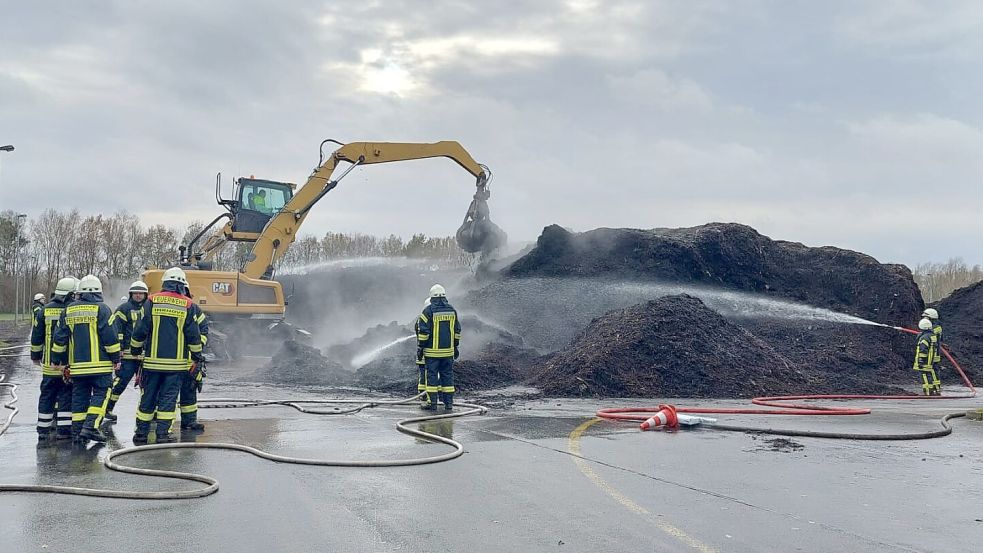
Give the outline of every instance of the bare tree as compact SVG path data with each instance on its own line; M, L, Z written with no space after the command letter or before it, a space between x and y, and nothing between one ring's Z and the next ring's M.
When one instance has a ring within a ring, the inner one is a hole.
M926 303L934 303L946 297L955 290L983 280L983 268L979 265L969 266L960 258L953 258L944 263L924 263L917 265L913 271L913 275Z

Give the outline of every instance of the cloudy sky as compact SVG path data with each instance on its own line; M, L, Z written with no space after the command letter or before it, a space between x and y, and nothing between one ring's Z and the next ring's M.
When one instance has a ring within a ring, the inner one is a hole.
M213 198L214 173L237 174L303 183L316 162L321 139L424 142L456 139L494 171L492 217L516 240L534 240L544 225L556 223L572 228L690 226L712 221L744 222L775 238L858 249L885 261L912 263L958 256L983 264L983 185L983 5L974 1L640 1L586 0L510 2L446 1L124 1L3 2L0 14L0 144L13 143L17 151L1 154L0 207L35 214L48 207L108 212L126 208L150 223L178 224L219 214ZM302 231L453 234L473 193L473 179L448 160L429 160L357 169L315 208Z

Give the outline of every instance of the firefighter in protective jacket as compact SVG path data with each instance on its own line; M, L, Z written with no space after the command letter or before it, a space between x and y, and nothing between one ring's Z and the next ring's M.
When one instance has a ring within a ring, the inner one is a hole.
M52 351L54 335L66 307L73 299L78 280L73 277L65 277L58 281L55 288L52 301L44 305L40 311L36 313L31 336L31 360L42 368L42 377L38 406L38 419L37 428L39 440L48 438L54 428L58 439L66 439L71 437L72 410L71 412L72 392L71 382L64 377L62 368L55 363Z
M115 422L117 418L113 411L119 399L139 369L142 359L132 355L129 345L133 332L140 321L143 313L143 306L149 292L148 286L142 281L135 281L130 286L127 300L117 307L111 319L121 344L123 348L121 366L113 381L105 419L110 422Z
M67 306L56 329L52 351L57 358L57 364L67 366L66 375L72 379L72 418L71 431L74 438L83 443L89 440L105 442L106 438L98 428L104 416L113 373L119 369L120 355L120 345L115 331L110 323L111 310L102 300L102 286L98 278L90 274L79 280L77 298Z
M426 410L434 410L441 395L446 410L452 410L455 390L453 382L453 362L459 355L459 346L461 335L461 328L456 311L447 301L445 289L437 283L431 289L430 294L431 298L430 303L422 312L417 323L417 330L418 347L417 358L424 360L426 367L426 384L427 402L421 407Z
M934 367L934 361L935 351L933 343L933 326L931 321L927 317L920 320L918 327L921 331L916 340L916 348L915 359L913 369L919 372L922 387L924 395L941 395L935 384L938 380Z
M196 361L202 361L202 346L198 319L201 310L183 293L187 282L184 271L176 266L164 272L161 292L150 295L143 307L143 315L131 338L131 354L135 356L143 355L143 366L141 380L142 394L136 417L136 430L133 440L135 444L147 443L151 420L157 415L156 435L157 443L167 443L175 441L170 433L175 417L176 404L183 377L188 370L187 360L189 356Z

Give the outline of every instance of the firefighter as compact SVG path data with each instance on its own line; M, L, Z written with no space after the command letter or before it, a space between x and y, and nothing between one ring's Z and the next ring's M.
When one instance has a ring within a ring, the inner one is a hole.
M918 325L920 332L917 338L915 359L913 368L920 373L922 388L925 395L941 395L940 391L936 389L935 382L938 380L933 366L934 353L933 344L933 323L927 318L922 318Z
M191 356L190 350L187 359L187 371L183 374L179 395L178 405L180 413L180 427L182 431L201 431L205 428L204 424L197 420L198 407L197 402L197 394L201 388L205 377L204 366L204 360L196 362ZM200 330L202 350L207 344L209 331L208 318L203 312L199 311L195 318ZM184 293L189 299L193 299L189 286L184 286Z
M32 308L32 314L35 320L37 317L39 312L43 310L46 303L46 296L42 293L38 293L33 297Z
M49 438L53 428L57 439L66 439L71 438L72 413L71 409L72 389L70 380L65 378L61 367L56 364L52 356L53 338L62 314L69 303L73 300L77 281L74 277L64 277L57 282L51 301L35 312L34 322L31 335L31 360L42 368L42 378L38 403L38 418L37 429L39 441Z
M116 422L118 418L113 411L119 399L139 369L142 358L133 356L128 346L134 330L138 324L143 314L143 305L147 298L149 291L147 284L138 280L130 285L126 301L117 307L111 319L122 348L122 357L121 366L113 381L105 417L108 422Z
M144 355L141 377L142 394L136 416L136 431L133 438L134 444L147 444L151 420L157 415L156 433L157 443L169 443L175 441L170 432L174 420L178 394L181 387L183 374L188 371L187 357L197 362L202 360L201 337L198 320L200 309L184 293L187 280L184 271L176 266L164 271L162 282L162 292L151 294L144 304L142 317L132 335L130 344L132 356Z
M426 367L426 388L427 400L421 408L425 410L435 410L441 393L445 409L450 412L453 408L453 398L455 391L453 383L453 363L459 356L459 347L461 328L456 311L447 301L445 288L437 283L430 290L430 305L424 308L417 323L417 334L418 344L417 359L423 359Z
M933 308L927 308L922 312L922 317L931 320L933 327L932 326L933 335L932 339L933 351L933 368L935 375L934 388L938 391L938 395L941 395L941 383L940 379L942 355L943 337L943 331L941 323L939 319L939 314L937 310Z
M102 300L102 285L97 277L90 274L79 280L77 297L66 308L61 317L52 349L65 369L66 376L72 379L72 417L71 432L76 441L83 443L89 440L105 442L106 438L98 428L104 416L113 374L120 369L120 345L115 331L110 323L111 310Z
M419 373L418 385L417 389L419 394L425 394L426 391L426 384L427 380L426 375L426 368L425 361L422 355L419 355L419 351L415 360ZM415 334L419 335L419 316L414 324L414 330ZM425 300L424 309L430 306L430 299L429 297ZM430 403L426 395L424 395L422 400L425 405Z

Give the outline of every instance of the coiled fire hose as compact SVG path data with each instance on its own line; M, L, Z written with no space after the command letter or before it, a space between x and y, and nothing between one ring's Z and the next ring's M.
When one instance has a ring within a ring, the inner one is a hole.
M805 400L884 400L901 401L946 400L976 397L977 391L965 372L946 347L942 345L940 349L959 374L970 393L962 395L932 396L906 395L866 395L844 394L776 396L753 398L750 403L774 409L716 408L694 407L679 407L672 405L662 405L651 407L605 408L596 411L596 416L607 420L641 422L643 430L648 428L648 421L655 415L661 415L663 420L676 421L676 414L796 415L805 416L845 416L871 414L871 408L854 408L822 406L789 402ZM767 428L713 423L707 427L717 430L755 433L785 436L859 440L913 440L937 438L949 435L953 431L949 421L966 416L965 411L945 414L939 421L943 428L931 431L900 433L857 433ZM896 327L897 331L912 332L908 329Z
M51 485L0 485L0 492L20 492L61 494L123 499L158 500L187 499L204 497L216 493L219 488L219 481L209 476L186 472L139 468L121 464L114 460L122 457L148 451L182 449L213 449L245 452L260 458L278 463L341 467L389 467L410 466L437 463L457 458L464 453L464 446L455 440L407 426L416 423L484 414L488 409L477 404L458 403L454 405L465 409L448 413L427 415L401 419L394 424L399 432L434 443L440 443L452 447L453 451L437 455L404 459L380 460L337 460L283 456L240 444L228 443L200 443L184 442L127 447L110 452L102 462L106 468L117 472L198 482L206 486L191 490L156 491L118 490ZM373 407L412 405L423 395L419 394L410 398L395 400L365 401L348 399L294 400L261 400L220 398L199 400L199 408L245 407L278 405L291 407L305 413L320 415L337 415L354 413ZM353 405L344 409L321 410L309 408L303 405L332 405ZM2 435L16 411L10 403L3 406L14 410L0 431ZM1 384L15 388L13 384Z

